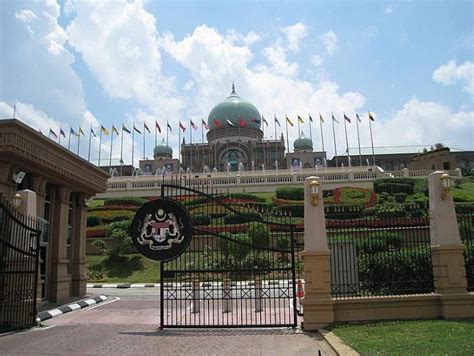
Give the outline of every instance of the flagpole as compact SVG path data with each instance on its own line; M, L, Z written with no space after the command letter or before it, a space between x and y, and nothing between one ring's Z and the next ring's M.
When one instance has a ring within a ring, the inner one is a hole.
M132 136L132 164L131 162L132 168L132 177L134 173L134 137L135 127L133 123Z
M101 146L102 130L102 125L100 129L99 142L99 152L98 163L98 167L100 167L101 151Z
M267 164L266 160L266 156L265 141L265 126L263 122L262 121L263 135L263 158L265 167L267 167L266 162Z
M90 154L91 146L92 130L92 126L90 127L89 140L88 155L88 162L90 162Z
M369 114L369 125L371 141L372 153L373 163L374 167L376 165L375 161L375 157L374 148L373 139L371 123L372 120L370 118L370 111Z
M205 163L204 160L204 131L203 118L202 118L201 122L202 134L201 132L202 146L202 160L201 171L203 171Z
M276 116L274 113L274 121L275 137L275 154L276 152L275 157L276 161L278 161L278 152L277 141L276 143L277 139L277 135L276 120ZM276 170L276 166L275 164L275 168Z
M322 147L322 151L325 152L324 139L323 134L323 130L322 125L321 114L320 117L320 127L321 137Z
M122 122L121 137L121 141L120 158L120 176L122 176L123 157L123 130L123 124Z
M311 124L312 120L311 116L309 114L309 118L311 118L311 119L308 120L309 122L310 140L312 141L312 131Z
M357 113L356 114L356 120L357 134L358 142L359 160L359 165L362 166L361 149L360 143L359 126L359 117Z
M297 116L298 128L298 137L300 140L301 136L300 125L300 121L299 116Z
M348 166L351 167L351 162L349 150L348 143L348 138L346 124L346 117L344 112L344 125L345 133L346 143L346 147L348 158Z
M80 143L80 139L81 131L80 129L78 135L77 150L77 155L79 155Z
M285 118L286 128L286 132L287 144L288 152L290 152L289 144L288 131L288 120L286 116Z
M71 127L69 131L68 146L68 150L70 150L71 135Z
M111 137L110 153L109 160L109 170L111 170L112 153L113 143L114 130L114 126L112 124Z
M333 135L334 145L335 155L336 163L336 167L338 167L338 160L337 151L336 138L335 133L334 122L335 120L333 114L332 117L332 123Z
M192 135L193 127L191 125L191 119L190 121L190 131L189 129L190 133L190 168L191 172L193 172L192 157Z
M143 131L143 159L145 159L145 142L146 130L145 128L146 124L144 120L143 126L144 124Z
M59 138L58 142L59 146L61 142L61 130L63 129L60 128Z
M239 169L240 161L240 142L241 130L241 126L240 122L241 118L239 115L239 119L238 136L238 152L239 150L238 157L239 157L238 162L239 162L238 165L237 170Z
M169 146L168 135L169 125L168 127L169 123L167 119L167 128L166 132L167 130L166 137L166 142L167 146Z
M181 166L184 163L181 160L181 137L180 139L181 135L181 129L179 125L178 127L178 132L179 136L178 143L178 156L179 154L178 158Z
M155 148L157 145L157 128L156 124L157 124L155 120L155 135L154 139L155 137L154 143Z

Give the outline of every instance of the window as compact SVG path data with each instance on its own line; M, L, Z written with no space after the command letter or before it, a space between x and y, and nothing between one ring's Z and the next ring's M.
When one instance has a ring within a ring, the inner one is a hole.
M450 162L443 162L443 168L444 170L448 170L452 169L450 167Z

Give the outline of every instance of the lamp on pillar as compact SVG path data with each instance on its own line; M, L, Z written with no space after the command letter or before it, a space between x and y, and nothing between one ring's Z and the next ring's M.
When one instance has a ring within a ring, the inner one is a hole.
M309 183L311 191L311 205L314 206L318 206L319 196L320 183L316 180L314 180Z
M448 195L451 190L451 178L448 174L444 173L445 174L442 174L440 178L441 184L441 189L442 187L441 194L441 198L442 200L446 200L448 197Z
M20 194L19 193L15 193L12 200L13 204L16 208L19 208L20 207L22 198Z

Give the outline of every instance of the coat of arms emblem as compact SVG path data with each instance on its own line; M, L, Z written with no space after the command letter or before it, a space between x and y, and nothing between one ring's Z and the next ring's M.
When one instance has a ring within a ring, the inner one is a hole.
M142 245L147 245L152 250L163 250L170 249L173 244L178 244L183 241L184 237L181 233L183 227L182 218L177 218L174 213L166 213L163 209L159 209L155 214L146 214L141 228L141 232L137 242Z

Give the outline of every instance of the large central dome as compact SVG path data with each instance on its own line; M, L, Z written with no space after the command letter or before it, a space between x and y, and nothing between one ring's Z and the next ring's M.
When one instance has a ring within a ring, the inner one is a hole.
M227 120L231 122L234 127L250 128L253 129L260 130L261 124L261 115L254 105L240 98L235 91L235 86L232 84L232 91L226 100L216 105L211 111L208 117L208 123L210 130L215 129L224 129L227 127L231 127L227 122Z

